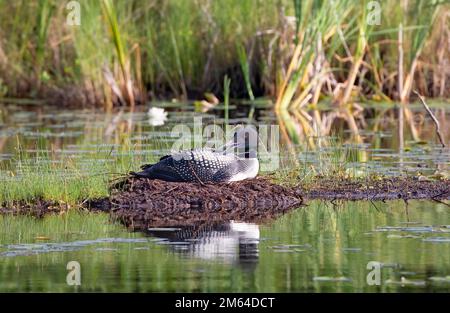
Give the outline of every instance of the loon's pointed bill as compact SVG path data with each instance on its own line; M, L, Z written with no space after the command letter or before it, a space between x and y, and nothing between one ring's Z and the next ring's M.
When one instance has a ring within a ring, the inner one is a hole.
M225 145L226 151L216 151L208 148L182 151L162 157L158 163L149 165L142 166L142 171L137 173L131 172L130 174L136 177L144 178L157 179L173 182L229 182L242 180L256 177L259 171L259 162L256 155L257 147L257 133L254 127L247 126L238 129L234 134L234 139ZM232 148L237 148L238 152L234 155L228 151Z

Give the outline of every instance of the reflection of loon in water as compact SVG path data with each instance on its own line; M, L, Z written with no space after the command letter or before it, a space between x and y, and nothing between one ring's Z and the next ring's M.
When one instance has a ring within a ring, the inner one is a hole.
M179 243L188 243L184 247L186 253L193 257L209 260L218 260L227 263L238 263L244 265L256 264L259 256L258 246L260 235L258 225L249 223L231 221L224 224L211 226L193 227L173 229L155 228L149 229L148 233L153 236L167 239L176 246Z

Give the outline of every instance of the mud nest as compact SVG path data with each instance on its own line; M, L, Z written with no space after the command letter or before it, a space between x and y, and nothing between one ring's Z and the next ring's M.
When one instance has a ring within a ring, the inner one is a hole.
M319 178L305 185L293 187L285 187L277 185L264 178L259 178L230 183L216 184L186 183L174 183L147 179L127 178L111 187L111 193L109 197L98 199L87 199L80 204L80 208L91 211L104 211L109 213L127 226L143 231L149 227L167 227L202 226L234 220L248 222L260 222L274 218L304 203L302 196L306 199L337 200L367 200L371 201L425 199L441 202L446 200L450 200L450 180L427 181L411 178L391 178L359 180L331 179ZM69 205L60 201L51 201L38 198L31 201L15 201L7 203L0 203L0 214L27 215L42 217L47 214L58 214L70 209Z
M134 228L143 229L147 227L168 226L197 226L207 223L213 223L222 221L235 220L250 222L257 222L275 217L294 207L301 206L303 199L297 190L287 188L271 183L268 179L260 178L231 183L211 184L189 183L175 183L156 180L128 178L120 184L120 188L113 189L109 200L110 210L113 216L119 219L126 225Z

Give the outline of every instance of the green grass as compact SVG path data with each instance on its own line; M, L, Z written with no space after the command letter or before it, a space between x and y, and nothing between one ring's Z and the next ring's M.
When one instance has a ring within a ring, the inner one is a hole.
M228 124L229 116L229 92L231 81L228 77L229 76L225 76L224 79L224 118L225 124Z
M245 49L242 45L238 45L237 47L240 64L242 72L244 77L246 89L248 94L248 96L251 102L251 106L248 117L251 120L253 117L255 109L254 106L255 97L252 88L251 80L250 67L249 59L247 55L247 53Z
M108 189L112 180L122 177L131 170L137 170L141 164L157 161L155 156L146 157L139 153L141 149L135 146L130 145L125 136L120 145L109 151L99 147L90 150L82 145L76 148L84 152L80 154L69 154L62 151L54 151L45 143L36 143L35 150L44 152L28 152L19 142L16 147L14 157L10 160L0 162L0 170L2 182L0 186L0 204L7 204L21 199L30 203L37 199L51 200L65 204L76 205L84 200L108 196ZM281 164L280 168L272 178L278 183L285 185L291 185L310 182L319 177L355 178L365 174L349 167L349 163L363 161L360 156L357 147L345 146L337 139L322 139L317 141L318 151L309 151L308 145L298 147L295 156L290 156L289 164ZM162 150L168 149L169 142L161 140L152 140L148 142L152 145L151 149ZM297 160L299 152L303 157L302 161ZM316 161L311 164L312 158Z
M124 145L118 149L124 155L114 157L106 152L94 151L80 155L72 156L63 153L59 154L53 154L49 152L44 152L33 155L22 152L19 147L14 158L8 162L0 162L0 171L4 173L6 177L2 177L2 183L0 187L0 203L10 203L17 200L33 201L38 198L57 201L70 204L76 204L86 199L108 196L108 187L113 179L123 176L131 170L136 170L143 161L140 156L133 156L128 145Z
M363 169L365 167L356 168L352 164L361 164L367 160L367 152L359 148L358 145L346 144L336 136L332 136L324 138L318 138L314 139L316 148L312 150L307 142L297 148L295 155L289 154L286 163L281 165L280 169L276 171L272 177L273 181L281 185L292 186L300 184L305 185L324 179L345 180L365 179L372 175ZM297 159L300 153L302 159Z

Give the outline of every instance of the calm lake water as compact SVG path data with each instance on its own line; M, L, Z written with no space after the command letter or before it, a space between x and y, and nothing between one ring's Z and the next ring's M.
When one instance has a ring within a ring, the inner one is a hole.
M105 291L116 292L182 291L227 292L234 291L285 292L383 292L450 291L450 209L446 205L429 201L410 201L408 205L402 201L380 202L343 202L333 203L314 201L262 226L234 221L206 229L153 229L146 233L131 232L104 214L70 212L64 215L43 218L0 216L0 292L38 291L73 292ZM104 165L125 153L121 148L126 140L143 161L151 161L166 153L174 141L169 135L174 122L192 125L194 109L177 110L176 105L169 103L169 123L162 126L149 126L147 112L110 114L89 110L58 110L42 107L0 106L0 162L7 163L18 174L12 178L5 166L1 167L0 180L21 179L16 157L18 141L22 151L32 155L43 153L66 155L79 159L88 174L93 161ZM407 143L408 149L400 156L397 150L396 129L389 125L378 131L364 133L366 145L349 146L359 153L347 158L345 165L348 169L393 175L422 173L431 174L437 171L447 171L450 164L450 151L436 145L432 123L426 118L420 129L426 142L419 144ZM307 166L321 166L322 158L331 152L325 148L314 152L302 150L295 157ZM68 261L78 261L81 268L81 286L69 286L66 281ZM367 267L370 261L381 263L379 285L368 285L366 278L370 271ZM276 117L268 111L256 111L259 123L276 124ZM202 114L204 124L224 121L211 114ZM230 123L246 121L246 113L235 112ZM53 159L39 158L30 166L39 166L39 162L58 162L58 158ZM132 121L132 131L125 137L120 131ZM289 156L282 152L282 164L289 164ZM445 136L449 136L449 125L443 124ZM441 109L440 118L446 115L445 109ZM104 153L104 158L93 157ZM108 135L108 128L115 130Z
M153 235L127 232L122 226L110 222L106 215L73 213L63 216L49 216L41 220L25 217L0 217L0 291L43 291L66 292L89 291L130 292L171 291L232 292L246 291L271 292L380 292L450 291L450 211L446 206L425 201L411 201L407 207L402 201L384 203L350 202L333 205L322 202L313 202L265 225L235 223L206 231L186 231L183 235L175 230L153 231ZM66 282L67 271L66 266L69 261L78 261L81 268L81 286L69 286ZM367 264L372 261L381 262L380 286L368 286L366 279L368 273Z

